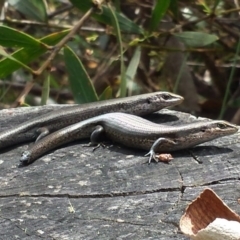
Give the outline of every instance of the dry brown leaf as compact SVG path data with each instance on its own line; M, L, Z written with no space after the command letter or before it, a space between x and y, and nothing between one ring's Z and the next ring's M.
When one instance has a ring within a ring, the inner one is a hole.
M183 233L193 239L207 239L207 237L200 232L207 229L207 227L210 226L211 233L208 238L209 239L240 239L240 228L236 228L236 224L240 224L240 216L230 209L211 189L205 189L187 208L184 215L181 217L180 224L180 228ZM234 233L229 232L229 228L230 230L233 225ZM220 238L219 234L222 234L224 237ZM226 223L227 222L223 220L234 221ZM212 236L213 232L216 237L214 238ZM235 234L234 237L230 236L231 234ZM214 222L215 226L210 225ZM222 229L218 231L215 229ZM225 230L222 228L226 227Z

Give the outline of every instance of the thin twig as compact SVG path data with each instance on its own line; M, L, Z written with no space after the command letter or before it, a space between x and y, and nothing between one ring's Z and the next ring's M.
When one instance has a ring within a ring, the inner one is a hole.
M2 20L0 18L0 23L14 24L26 26L27 25L32 26L36 26L49 28L62 29L67 29L72 28L72 25L64 24L58 24L51 22L40 22L28 20L22 20L7 18L6 18ZM82 26L80 29L81 29L81 31L93 32L104 33L106 32L106 30L105 28L93 27Z
M34 82L33 81L29 81L29 83L28 81L24 89L18 97L11 106L11 108L18 107L16 106L21 106L24 102L24 100L26 96L31 90L34 85Z
M93 8L90 8L78 22L68 34L55 46L54 46L53 50L47 59L40 68L36 71L32 71L33 76L33 80L29 82L25 88L17 99L13 105L16 106L20 104L21 106L21 103L29 91L30 91L34 84L34 79L36 82L36 79L40 77L44 70L45 70L50 67L50 64L56 56L61 49L74 35L86 20L89 18L93 11Z
M49 65L58 53L60 50L74 35L86 20L89 18L93 11L93 8L90 8L79 21L67 35L54 47L54 49L48 58L43 64L37 71L34 71L34 74L37 76L42 74L42 73Z

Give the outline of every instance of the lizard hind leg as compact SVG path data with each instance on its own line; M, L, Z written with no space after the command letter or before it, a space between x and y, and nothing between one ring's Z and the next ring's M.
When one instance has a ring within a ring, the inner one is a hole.
M152 159L154 159L157 163L159 159L158 158L156 154L156 150L160 148L159 147L160 145L165 143L170 144L171 144L175 145L176 143L170 139L164 138L158 138L153 144L150 149L150 151L146 154L143 156L149 156L148 164L150 164Z
M41 139L48 135L50 132L48 128L46 127L42 127L38 129L35 131L39 134L35 142L37 142Z
M105 145L99 141L100 137L104 132L104 128L100 125L97 125L94 129L92 133L91 132L90 140L89 144L88 144L83 147L89 147L94 146L93 151L94 151L100 147L105 147Z
M99 141L100 137L104 132L104 128L100 125L97 125L94 129L92 133L91 132L90 140L93 145L96 144L97 144L101 141Z

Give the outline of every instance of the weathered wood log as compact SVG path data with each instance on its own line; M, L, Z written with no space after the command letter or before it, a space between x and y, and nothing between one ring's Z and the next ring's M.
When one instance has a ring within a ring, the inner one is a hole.
M239 133L215 140L189 150L179 151L172 154L174 158L169 164L159 163L146 164L147 158L143 156L146 152L131 149L115 144L106 148L100 148L94 151L82 145L89 141L81 141L70 144L54 151L44 156L25 168L18 168L19 159L22 151L26 149L28 144L1 150L0 155L0 200L1 218L0 231L3 239L36 239L40 238L51 239L187 239L179 230L179 220L186 206L206 187L211 188L234 210L240 214L240 207L236 200L240 197L240 188ZM26 120L60 107L55 106L36 107L4 110L0 111L0 124L1 130L12 127ZM164 110L159 113L153 114L148 118L156 122L174 125L197 120L192 115L168 110Z

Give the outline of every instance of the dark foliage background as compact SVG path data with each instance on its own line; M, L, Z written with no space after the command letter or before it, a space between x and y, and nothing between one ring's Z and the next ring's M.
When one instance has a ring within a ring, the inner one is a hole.
M210 118L221 118L239 124L240 118L239 103L240 99L239 76L240 22L238 1L218 0L180 1L175 0L155 1L121 1L117 0L113 1L43 0L33 1L27 0L0 1L1 16L0 35L0 96L1 108L50 103L87 102L160 90L175 92L185 97L185 102L179 109Z

